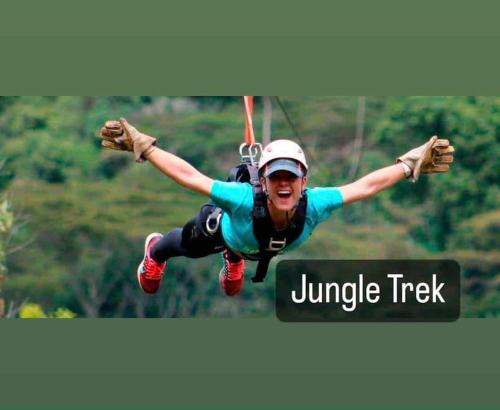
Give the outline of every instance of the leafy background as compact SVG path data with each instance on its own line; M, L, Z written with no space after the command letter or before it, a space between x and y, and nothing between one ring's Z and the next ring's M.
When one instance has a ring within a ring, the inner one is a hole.
M0 195L0 315L10 317L191 317L263 317L273 315L274 268L263 285L246 284L239 298L226 298L218 288L219 255L194 260L170 259L162 290L152 297L143 295L136 284L135 269L142 256L144 236L153 231L165 232L184 223L196 213L205 199L178 186L149 165L138 165L126 154L102 150L96 133L106 119L124 116L141 130L160 138L160 146L180 156L213 178L225 179L228 169L239 161L237 149L243 138L244 123L241 97L0 97ZM491 318L500 315L500 254L497 246L500 228L499 181L500 97L280 97L298 133L297 136L274 99L272 107L272 138L285 137L296 139L306 147L311 165L310 186L338 186L395 161L395 157L422 143L435 134L450 139L456 149L455 163L450 173L423 177L418 184L402 183L372 199L341 209L315 231L309 242L289 256L321 258L455 258L461 263L463 279L462 316ZM263 99L256 97L255 130L261 138ZM256 266L248 263L248 273Z

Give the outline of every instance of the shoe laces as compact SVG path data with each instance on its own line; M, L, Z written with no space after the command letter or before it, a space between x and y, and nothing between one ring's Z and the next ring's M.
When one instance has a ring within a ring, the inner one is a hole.
M144 276L148 279L156 280L160 279L163 274L164 264L160 264L155 261L150 257L149 256L145 258L144 267Z
M224 251L223 260L224 258L224 274L227 279L231 281L234 280L240 280L243 273L244 265L244 259L242 259L238 262L232 262L228 259L227 252L228 251Z

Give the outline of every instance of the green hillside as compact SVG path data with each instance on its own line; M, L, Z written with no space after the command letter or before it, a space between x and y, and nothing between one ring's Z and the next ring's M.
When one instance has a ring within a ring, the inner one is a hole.
M142 257L144 238L152 231L166 232L193 217L206 199L176 185L148 164L136 164L130 155L102 150L97 134L104 121L124 116L138 128L158 137L161 147L185 159L212 178L225 179L229 168L238 162L238 145L243 141L244 119L240 97L0 97L0 188L3 201L9 204L0 206L0 255L3 268L0 286L5 315L10 305L12 316L23 303L36 303L49 313L65 307L80 317L185 317L192 316L223 317L231 316L260 317L273 315L274 269L262 285L252 285L248 279L239 298L227 298L219 291L218 274L221 264L219 255L197 260L177 259L168 262L167 275L160 292L151 298L142 294L136 283L135 270ZM309 241L289 257L337 258L452 257L462 265L463 285L462 316L500 316L500 253L497 246L499 235L500 97L367 97L360 150L356 148L356 127L361 125L359 111L363 100L356 97L280 97L299 135L293 130L275 100L273 104L272 138L285 137L295 139L305 146L311 167L310 186L339 186L394 161L397 156L422 143L435 134L451 140L456 149L455 163L449 173L421 178L418 184L402 183L372 199L338 211L317 229ZM262 124L262 101L256 97L254 128L260 140ZM248 263L247 273L254 269L256 264Z

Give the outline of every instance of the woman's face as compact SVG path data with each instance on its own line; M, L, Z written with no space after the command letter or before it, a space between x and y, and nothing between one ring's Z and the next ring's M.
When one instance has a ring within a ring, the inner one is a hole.
M288 211L292 210L299 200L302 192L306 185L307 177L298 177L290 172L282 170L274 172L263 181L263 188L267 191L268 197L274 206L276 208L281 211Z

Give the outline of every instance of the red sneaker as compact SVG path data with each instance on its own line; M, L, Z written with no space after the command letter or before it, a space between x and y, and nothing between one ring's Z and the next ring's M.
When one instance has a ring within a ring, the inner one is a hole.
M227 296L233 296L237 295L240 291L243 285L244 281L244 271L245 263L244 259L241 259L237 262L231 262L228 257L228 253L227 249L224 249L223 254L223 266L220 272L219 276L219 280L221 287Z
M153 260L150 254L152 247L161 239L163 235L159 233L152 233L146 238L145 245L145 252L144 257L137 269L137 278L140 286L143 291L149 294L154 294L159 289L166 264L166 262L160 264Z

